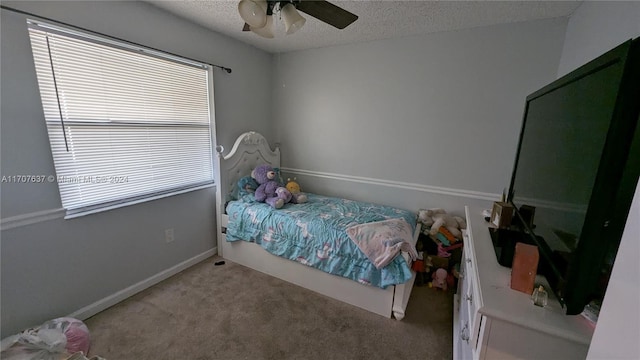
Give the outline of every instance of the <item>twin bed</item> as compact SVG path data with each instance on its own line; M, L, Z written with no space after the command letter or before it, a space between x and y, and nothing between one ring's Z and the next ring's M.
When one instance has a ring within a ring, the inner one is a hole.
M253 201L250 196L237 199L231 196L239 179L250 174L252 169L261 164L269 164L274 167L280 167L280 153L278 148L272 150L264 137L256 132L248 132L241 135L227 155L222 154L225 149L219 148L216 167L218 171L216 200L218 251L222 257L232 261L330 297L359 307L386 317L403 318L416 274L410 269L409 253L402 252L402 256L393 256L394 252L379 255L374 264L363 251L369 251L364 245L374 243L370 240L393 234L389 240L383 239L389 246L384 249L414 248L420 228L416 223L416 214L405 210L369 203L309 194L309 201L304 204L288 204L276 211L267 204Z

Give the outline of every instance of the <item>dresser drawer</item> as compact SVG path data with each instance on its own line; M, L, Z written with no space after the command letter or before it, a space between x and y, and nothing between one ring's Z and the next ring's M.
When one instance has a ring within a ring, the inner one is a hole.
M466 276L466 269L461 267L460 279L458 292L454 298L454 306L458 308L454 310L454 314L459 314L458 318L454 315L454 358L463 360L468 359L473 359L471 320L468 303L463 299L468 292L469 286Z
M476 300L475 302L476 297L475 293L478 292L474 289L478 286L472 281L473 277L468 275L472 275L473 267L471 263L466 260L464 265L467 283L466 289L461 295L461 301L468 309L469 314L473 315L476 311L477 307Z
M481 326L481 314L477 311L481 305L481 297L479 291L478 280L478 276L473 249L473 237L471 232L468 230L464 232L464 240L465 242L463 254L461 268L464 267L465 279L467 284L465 291L460 296L461 306L465 306L468 310L469 318L470 345L475 349L478 345L477 343Z
M463 311L461 314L460 325L460 329L458 335L457 333L459 346L458 350L458 354L456 354L456 360L470 360L474 359L474 354L473 347L471 339L471 335L470 324L468 320L464 315L468 315Z

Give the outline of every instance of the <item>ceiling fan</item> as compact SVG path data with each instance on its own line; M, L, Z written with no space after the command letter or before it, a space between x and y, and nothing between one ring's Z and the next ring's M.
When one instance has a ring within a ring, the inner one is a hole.
M273 38L273 14L279 12L285 25L286 34L292 34L301 28L307 20L300 15L298 11L302 12L339 29L343 29L358 19L358 16L327 1L319 0L240 0L238 7L239 14L245 22L242 31L251 31L265 38Z

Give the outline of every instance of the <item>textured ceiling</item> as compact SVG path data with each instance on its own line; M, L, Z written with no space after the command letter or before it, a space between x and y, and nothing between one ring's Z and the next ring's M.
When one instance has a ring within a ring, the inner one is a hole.
M274 18L275 32L275 39L265 39L251 32L241 32L244 22L239 15L237 9L238 1L216 0L144 0L158 7L213 30L272 53L284 52L374 40L461 29L498 24L568 16L580 5L581 1L395 1L330 1L335 4L359 16L358 20L343 30L339 30L301 12L307 20L303 28L291 35L284 34L284 24L278 18Z

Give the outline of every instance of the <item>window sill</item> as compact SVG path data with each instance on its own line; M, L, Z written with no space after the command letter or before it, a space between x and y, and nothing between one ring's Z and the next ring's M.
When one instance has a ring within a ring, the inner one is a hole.
M124 202L85 210L67 211L64 217L65 220L77 218L89 215L112 210L124 207L138 204L146 202L165 198L190 192L215 187L215 184L207 184L185 189L183 189L167 193L160 194Z

